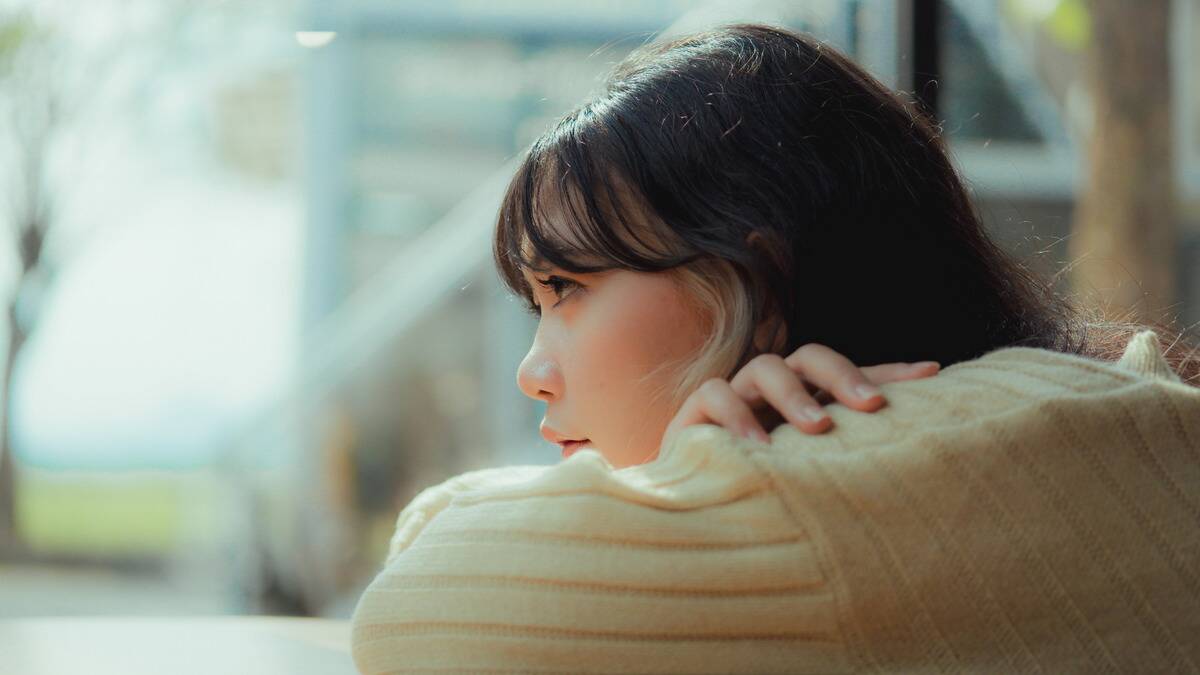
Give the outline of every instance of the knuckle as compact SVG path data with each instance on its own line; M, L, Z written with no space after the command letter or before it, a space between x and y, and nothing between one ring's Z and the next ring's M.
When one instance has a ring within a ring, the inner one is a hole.
M801 353L807 355L812 355L823 354L829 351L829 348L819 343L811 342L800 346L796 351L796 353Z
M770 352L765 352L757 355L751 359L750 363L757 363L761 364L782 361L782 357L777 354Z
M712 397L723 393L724 388L729 384L723 379L714 377L704 381L698 388L698 392L703 396L708 397Z
M745 369L752 373L759 373L770 368L776 363L783 360L776 355L768 353L763 353L754 357L746 364Z
M797 348L789 357L788 361L800 362L818 358L827 354L830 350L826 347L818 343L807 343Z
M767 374L767 372L782 371L792 371L792 364L785 358L780 356L780 354L768 353L766 354L759 354L750 362L752 370L757 374Z

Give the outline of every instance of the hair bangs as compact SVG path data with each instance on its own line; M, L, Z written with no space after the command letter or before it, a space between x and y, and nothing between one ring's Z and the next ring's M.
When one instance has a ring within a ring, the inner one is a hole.
M654 213L649 204L625 176L629 161L622 149L623 143L594 122L584 122L589 110L583 108L534 143L509 186L501 204L493 251L503 282L513 292L531 301L532 292L524 277L523 270L545 271L553 267L579 275L617 268L644 271L660 271L674 267L694 258Z

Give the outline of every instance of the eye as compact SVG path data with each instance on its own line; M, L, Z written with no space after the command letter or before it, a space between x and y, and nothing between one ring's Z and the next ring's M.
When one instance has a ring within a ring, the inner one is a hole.
M536 279L539 285L551 291L557 299L553 306L557 307L574 289L582 287L580 283L574 280L556 275L552 275L544 279ZM540 305L532 304L529 310L540 317L541 311Z
M539 284L546 288L550 288L557 298L562 299L564 290L578 286L579 284L573 280L558 276L551 276L544 280L537 280Z

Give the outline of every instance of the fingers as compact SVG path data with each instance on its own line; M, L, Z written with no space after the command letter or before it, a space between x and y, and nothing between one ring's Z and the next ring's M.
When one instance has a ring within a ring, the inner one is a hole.
M882 364L860 369L845 357L822 345L810 344L801 347L786 358L772 354L763 354L751 360L729 381L718 378L708 380L689 396L664 433L665 440L687 425L712 423L752 440L770 444L770 438L755 412L756 408L768 408L779 413L787 421L805 433L821 433L832 427L833 421L822 406L822 399L840 402L853 409L871 413L886 404L878 384L931 377L941 369L936 362Z
M747 438L766 443L770 443L770 438L757 419L750 406L733 388L729 382L719 378L713 378L705 382L689 397L671 425L672 429L696 424L711 423L719 425Z
M832 420L817 401L808 391L802 378L790 368L782 357L772 354L763 354L752 360L736 374L730 382L731 388L744 400L753 405L765 400L771 407L780 412L788 422L809 433L820 433L832 426Z
M881 391L850 360L827 347L813 343L809 343L800 347L784 360L790 370L802 372L807 380L829 393L838 401L850 408L862 411L873 411L883 406L885 401Z
M940 364L931 361L916 363L895 363L866 367L860 370L868 380L877 385L901 381L926 378L937 374L940 370Z

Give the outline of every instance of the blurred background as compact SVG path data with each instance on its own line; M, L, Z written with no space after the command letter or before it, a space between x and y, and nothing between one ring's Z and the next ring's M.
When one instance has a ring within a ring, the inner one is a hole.
M849 54L887 84L914 96L936 115L991 231L1008 247L1069 291L1092 294L1107 311L1196 323L1200 314L1200 0L826 0L739 2L652 0L597 2L422 0L389 1L1 0L0 5L0 300L4 302L0 386L0 616L280 614L345 617L382 561L397 513L416 491L456 473L501 464L551 464L560 454L536 433L543 410L517 391L514 372L531 339L534 321L500 288L490 262L490 235L500 196L520 154L552 121L582 101L616 62L643 42L733 21L764 21L813 33Z

